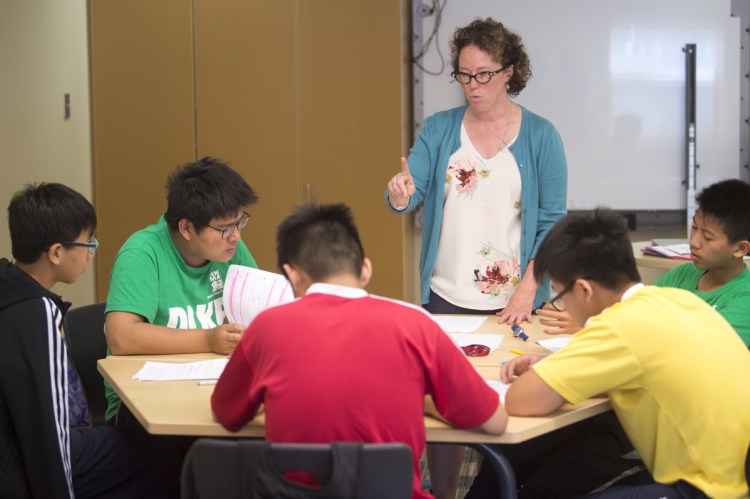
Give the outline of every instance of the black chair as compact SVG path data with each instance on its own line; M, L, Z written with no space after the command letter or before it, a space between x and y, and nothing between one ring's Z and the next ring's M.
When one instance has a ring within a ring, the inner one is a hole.
M107 356L107 346L104 331L104 313L106 302L69 309L62 323L72 359L81 380L85 394L90 414L90 421L92 425L105 425L104 417L107 407L102 376L97 372L97 361Z
M196 441L187 453L182 470L182 499L287 498L301 498L344 497L354 499L408 499L412 496L413 464L411 449L402 443L370 444L339 442L331 444L273 444L260 440L225 440L204 438ZM283 479L284 472L305 470L316 477L320 488L302 485Z

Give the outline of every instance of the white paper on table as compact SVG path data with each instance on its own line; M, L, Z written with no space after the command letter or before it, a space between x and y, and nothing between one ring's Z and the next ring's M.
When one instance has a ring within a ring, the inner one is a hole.
M447 316L443 315L439 316L433 315L433 319L438 323L445 332L456 333L474 333L485 321L487 317L481 316L474 317L472 316L467 317L451 315Z
M273 306L293 301L294 297L291 287L287 279L282 275L240 265L233 264L229 267L225 281L223 296L223 305L228 321L232 323L247 326L258 313Z
M559 351L569 343L573 336L561 336L559 337L551 338L537 341L538 344L549 350L553 352Z
M229 359L213 359L215 360L200 361L188 363L173 363L155 362L147 361L144 365L132 378L141 381L193 380L219 379Z
M485 334L463 333L447 333L457 346L460 347L476 344L480 344L489 347L491 352L497 350L504 337L502 334Z
M488 385L493 389L500 395L500 400L504 405L506 394L511 384L506 384L499 380L493 380L485 379Z

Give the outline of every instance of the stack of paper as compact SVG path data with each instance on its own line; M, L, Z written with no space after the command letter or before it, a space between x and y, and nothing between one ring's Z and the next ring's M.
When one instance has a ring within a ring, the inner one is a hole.
M676 244L678 245L660 246L657 245L653 246L645 246L641 251L646 254L666 257L674 259L683 260L687 261L692 260L692 257L689 244Z

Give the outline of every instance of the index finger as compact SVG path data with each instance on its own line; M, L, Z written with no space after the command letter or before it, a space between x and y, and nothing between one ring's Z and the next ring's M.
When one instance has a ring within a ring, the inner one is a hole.
M401 157L401 166L402 174L406 177L410 178L409 168L408 167L408 163L405 157Z

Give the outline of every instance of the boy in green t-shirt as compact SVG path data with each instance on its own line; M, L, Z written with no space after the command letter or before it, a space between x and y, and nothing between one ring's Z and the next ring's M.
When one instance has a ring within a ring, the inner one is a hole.
M750 289L750 273L743 258L750 250L750 184L736 179L729 179L711 185L700 192L696 198L698 207L693 218L690 237L690 246L694 261L677 267L663 275L653 284L662 287L673 287L691 291L709 304L730 323L746 345L750 348ZM544 318L539 322L553 328L544 330L549 334L573 334L581 328L566 312L559 312L548 306L536 312Z
M247 224L250 216L243 208L258 201L256 194L240 175L220 160L208 157L177 168L168 179L167 210L157 223L135 233L124 244L116 257L110 279L105 322L107 342L110 352L115 355L196 353L201 352L232 353L244 328L237 324L226 324L222 297L227 271L231 264L258 267L241 238L241 231ZM119 406L119 397L106 385L109 404L106 417L111 420Z

